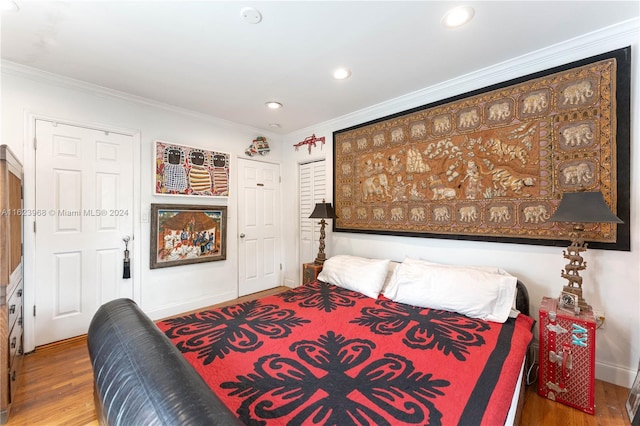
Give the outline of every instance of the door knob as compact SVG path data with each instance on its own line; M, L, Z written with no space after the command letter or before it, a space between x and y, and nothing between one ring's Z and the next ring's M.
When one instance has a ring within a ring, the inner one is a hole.
M242 232L240 235L240 238L244 238L245 236L244 232L243 234Z

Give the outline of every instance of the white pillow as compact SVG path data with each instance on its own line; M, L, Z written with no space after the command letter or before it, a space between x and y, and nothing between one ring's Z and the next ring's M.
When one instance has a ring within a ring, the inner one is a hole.
M423 307L452 311L474 318L503 323L508 319L515 295L517 279L498 268L492 269L500 271L482 270L493 268L456 267L449 265L428 265L422 262L404 262L395 269L393 280L397 290L391 299L397 302Z
M377 298L385 281L390 260L388 259L371 259L354 256L344 255L338 255L330 258L325 261L322 270L316 279L348 289L356 291L373 298Z
M458 269L463 268L493 273L506 274L506 272L498 267L488 266L455 265L438 263L425 260L409 258L405 258L403 263L412 264L425 267L425 273L428 273L429 267L436 266L454 268ZM388 298L393 300L397 292L397 283L393 275L388 278L388 281L383 289L383 295Z

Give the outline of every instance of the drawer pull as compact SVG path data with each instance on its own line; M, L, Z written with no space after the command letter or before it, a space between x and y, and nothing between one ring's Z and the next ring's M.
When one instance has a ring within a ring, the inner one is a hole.
M23 291L23 289L19 289L17 292L17 297L22 297Z
M11 378L12 381L15 381L16 379L16 373L17 373L15 369L12 373Z
M18 325L22 326L23 324L23 317L21 317L23 316L19 317L18 321Z
M16 305L15 304L11 304L9 310L10 314L14 314L16 309Z
M12 349L16 347L17 342L17 338L15 337L13 337L11 341L11 347Z

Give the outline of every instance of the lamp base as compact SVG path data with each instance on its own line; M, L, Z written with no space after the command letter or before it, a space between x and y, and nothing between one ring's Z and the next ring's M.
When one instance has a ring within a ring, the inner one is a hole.
M582 255L587 249L587 245L582 237L582 233L584 229L581 224L574 224L572 234L571 232L572 242L563 253L563 258L570 260L561 272L560 276L569 282L564 285L563 292L570 293L577 296L577 303L580 312L586 312L591 311L591 306L582 298L582 289L583 279L579 272L586 269L587 264Z
M326 259L326 255L324 251L325 247L325 228L326 222L323 217L320 222L321 227L320 232L319 247L319 251L316 258L314 262L317 265L322 265Z

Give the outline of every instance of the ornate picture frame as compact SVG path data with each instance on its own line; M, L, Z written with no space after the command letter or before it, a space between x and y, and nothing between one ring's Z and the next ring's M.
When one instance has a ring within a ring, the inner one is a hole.
M151 220L150 269L222 260L226 260L226 240L227 206L184 205L176 204L151 204Z
M154 144L155 149L154 162L154 195L170 195L212 197L229 197L230 154L156 140Z
M601 191L608 204L625 224L587 224L584 236L592 248L630 250L629 208L630 200L630 47L628 47L467 93L345 129L334 132L334 204L338 217L333 223L333 231L548 245L566 245L571 228L547 220L557 208L563 192L582 190Z

